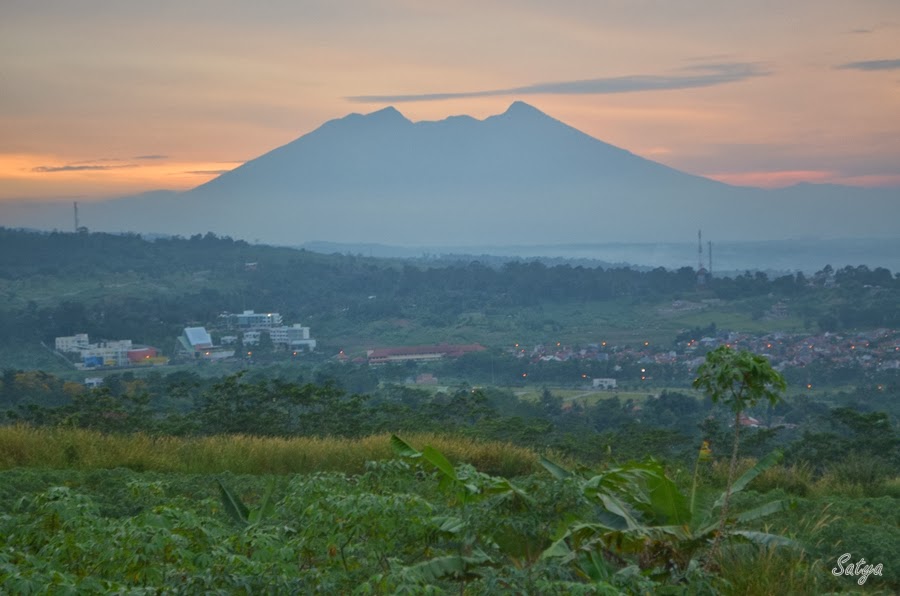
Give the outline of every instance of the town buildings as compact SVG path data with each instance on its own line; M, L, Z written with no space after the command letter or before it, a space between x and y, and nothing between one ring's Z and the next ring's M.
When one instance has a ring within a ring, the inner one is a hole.
M76 364L76 368L83 369L94 369L104 367L119 367L157 365L168 363L168 359L159 355L158 351L155 347L136 345L130 339L101 341L96 343L90 343L88 334L82 333L72 336L63 336L55 338L55 347L57 351L66 354L77 355L79 360Z
M282 315L276 312L258 313L252 310L246 310L239 314L227 313L220 314L218 318L219 325L226 331L232 333L240 333L241 343L245 346L255 346L259 344L263 334L267 335L275 348L295 351L300 350L314 351L318 342L310 336L310 328L297 323L290 325L284 325ZM229 334L222 337L222 344L229 344L236 343L238 336Z

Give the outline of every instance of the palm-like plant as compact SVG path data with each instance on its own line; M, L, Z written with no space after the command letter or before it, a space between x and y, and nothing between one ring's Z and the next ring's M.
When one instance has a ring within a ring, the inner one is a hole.
M740 437L741 416L746 409L764 400L774 407L781 399L781 394L786 388L786 382L782 375L774 370L766 358L745 350L738 351L728 346L721 346L706 354L706 360L698 370L698 375L693 384L694 388L702 390L716 403L723 403L731 408L734 414L734 434L728 478L720 515L719 530L715 537L710 554L710 561L715 558L716 551L725 528L736 467Z

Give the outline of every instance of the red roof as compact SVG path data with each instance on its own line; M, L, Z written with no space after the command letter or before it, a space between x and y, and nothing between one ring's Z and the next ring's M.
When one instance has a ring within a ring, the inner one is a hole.
M469 352L484 351L486 348L478 344L459 345L447 344L441 344L437 345L410 346L393 348L377 348L371 351L368 356L370 360L393 357L414 356L418 356L430 354L439 354L450 357L457 357Z

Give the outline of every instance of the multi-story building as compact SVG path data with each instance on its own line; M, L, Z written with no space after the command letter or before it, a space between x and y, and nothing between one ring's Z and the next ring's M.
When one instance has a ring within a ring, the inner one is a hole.
M291 326L282 326L269 329L269 335L274 345L281 345L293 350L303 348L311 351L315 349L316 345L316 340L310 337L310 328L302 326L301 324L294 324Z
M103 366L126 366L130 364L128 353L132 350L133 345L131 340L118 340L114 341L99 342L81 350L82 361L87 366L97 366L99 362Z
M256 313L252 310L246 310L239 314L231 313L224 313L219 316L224 322L227 327L248 330L268 329L282 326L283 322L282 316L278 313Z
M90 369L102 367L118 367L143 365L159 365L167 363L168 359L160 355L157 349L151 346L141 345L134 345L131 339L101 341L97 343L90 344L88 334L83 333L72 336L55 338L55 347L58 352L78 354L82 362L75 364L80 369Z
M55 338L55 349L60 352L69 353L79 353L81 350L89 347L89 339L88 334L83 333L72 336L60 337Z

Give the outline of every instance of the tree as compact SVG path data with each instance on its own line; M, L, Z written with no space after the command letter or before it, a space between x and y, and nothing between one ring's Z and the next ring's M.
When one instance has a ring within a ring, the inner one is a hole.
M733 445L727 484L720 516L719 529L714 540L710 555L710 561L715 557L716 549L724 530L736 467L740 436L741 416L746 409L764 400L773 406L780 402L787 383L781 374L774 370L766 358L745 350L738 351L728 346L721 346L706 354L706 360L698 370L698 375L693 384L694 388L704 391L714 403L722 403L730 407L734 415L734 426Z

